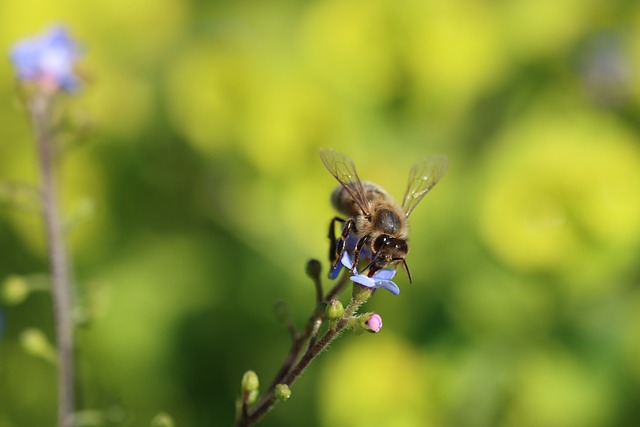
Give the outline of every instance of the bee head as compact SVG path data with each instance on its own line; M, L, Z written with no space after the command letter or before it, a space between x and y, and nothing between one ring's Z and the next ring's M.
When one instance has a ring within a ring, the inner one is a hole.
M372 245L372 247L374 254L372 261L369 266L369 275L372 276L376 272L386 267L390 264L398 262L402 263L409 277L409 281L411 282L411 277L405 258L408 252L408 246L406 240L395 238L385 234L382 234L375 239Z
M383 252L389 259L389 260L397 258L404 258L408 252L408 246L406 240L392 237L386 234L382 234L375 239L372 245L372 248L375 253Z

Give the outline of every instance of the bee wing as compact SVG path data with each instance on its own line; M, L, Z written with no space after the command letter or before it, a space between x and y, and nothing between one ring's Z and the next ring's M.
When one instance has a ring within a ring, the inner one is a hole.
M356 171L355 165L351 159L346 155L331 149L320 149L320 155L321 159L328 170L336 179L349 193L353 199L358 204L364 215L369 216L370 214L369 206L363 185Z
M410 171L408 186L404 198L402 206L407 218L413 210L427 193L437 184L444 175L448 167L448 158L444 155L433 155L425 158L415 164Z

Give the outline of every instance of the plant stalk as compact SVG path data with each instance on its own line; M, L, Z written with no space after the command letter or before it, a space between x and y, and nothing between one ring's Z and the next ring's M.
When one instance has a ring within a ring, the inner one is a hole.
M58 359L58 427L73 427L74 398L74 369L72 303L72 297L68 258L64 242L64 231L57 208L54 169L56 149L53 139L51 128L51 111L54 96L45 94L36 94L30 99L29 106L32 125L36 140L39 170L40 172L42 209L48 248L51 277L51 287Z
M321 319L324 314L317 309L308 321L306 329L294 343L281 369L267 391L260 400L237 420L236 427L250 427L262 419L277 403L275 396L275 385L284 384L291 386L300 376L308 366L348 325L350 318L365 301L352 298L342 317L337 323L335 328L329 328L319 340L311 344L298 360L299 355L305 341L311 338L311 332L316 320ZM346 274L332 290L328 292L323 301L327 302L339 293L347 282Z

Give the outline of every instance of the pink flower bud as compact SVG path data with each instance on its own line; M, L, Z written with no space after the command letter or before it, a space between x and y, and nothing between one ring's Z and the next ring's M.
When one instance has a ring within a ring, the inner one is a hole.
M372 333L376 333L381 329L383 324L381 316L376 313L372 313L369 315L369 319L364 322L366 326L367 331Z

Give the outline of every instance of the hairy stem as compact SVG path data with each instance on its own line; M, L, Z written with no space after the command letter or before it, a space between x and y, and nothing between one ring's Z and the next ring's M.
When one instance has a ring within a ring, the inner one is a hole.
M47 239L51 275L53 307L58 358L58 427L72 427L73 423L74 397L74 377L73 368L74 364L73 345L72 299L68 259L64 243L63 229L57 210L54 177L55 147L53 143L50 126L50 113L53 99L50 95L36 94L31 99L29 104L31 117L31 122L36 139L38 160L41 178L41 192L43 216Z
M274 389L277 384L281 383L283 378L287 375L300 355L305 343L309 340L312 335L318 320L322 320L324 316L324 304L334 298L344 287L348 282L346 274L335 285L320 302L316 307L307 322L305 329L298 335L294 339L292 346L283 363L280 369L276 375L268 390Z
M250 408L248 412L237 421L236 427L248 427L254 425L272 409L277 402L275 395L275 385L280 384L292 385L309 365L348 325L348 321L362 304L364 300L356 300L352 298L342 317L337 323L335 328L329 328L319 340L311 343L303 355L299 357L300 352L305 341L311 337L314 326L322 318L323 314L319 309L322 305L317 308L307 323L305 331L296 340L281 369L269 388L257 404ZM347 275L345 275L332 290L328 292L323 300L324 304L337 295L347 283Z

